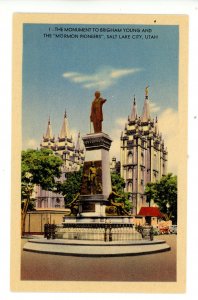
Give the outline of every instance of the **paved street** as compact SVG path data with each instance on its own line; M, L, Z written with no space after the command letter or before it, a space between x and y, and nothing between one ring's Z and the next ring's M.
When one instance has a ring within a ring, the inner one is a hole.
M138 256L103 258L78 257L54 255L34 253L22 251L21 266L21 280L48 280L81 281L165 281L176 281L176 245L177 235L165 235L154 238L159 239L164 239L171 247L170 251L161 253ZM22 247L26 241L27 240L22 240Z

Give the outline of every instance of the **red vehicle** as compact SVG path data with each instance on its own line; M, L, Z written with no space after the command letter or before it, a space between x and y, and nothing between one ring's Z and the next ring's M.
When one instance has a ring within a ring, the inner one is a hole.
M169 234L170 232L169 227L168 226L164 226L159 228L160 234Z

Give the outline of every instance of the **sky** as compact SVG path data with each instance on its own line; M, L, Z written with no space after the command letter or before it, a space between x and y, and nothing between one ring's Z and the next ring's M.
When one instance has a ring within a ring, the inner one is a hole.
M23 149L32 148L38 148L43 135L46 131L48 119L50 117L53 134L58 137L63 120L64 112L66 108L71 133L75 139L79 130L83 136L91 131L89 118L91 105L96 90L101 91L101 96L107 100L103 107L104 120L103 125L103 132L107 133L113 140L110 155L119 158L120 135L131 112L132 102L135 94L138 110L138 115L142 114L144 99L145 87L149 85L149 97L152 117L158 116L159 128L168 149L168 172L177 173L177 157L175 151L177 144L178 102L178 58L179 34L177 26L112 25L36 24L25 24L23 28L23 113L22 121L23 133Z

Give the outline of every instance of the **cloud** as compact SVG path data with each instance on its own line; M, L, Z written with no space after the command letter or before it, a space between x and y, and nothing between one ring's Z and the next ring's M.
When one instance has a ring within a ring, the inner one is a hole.
M150 110L151 114L154 113L159 112L160 111L160 107L155 103L154 102L150 102Z
M127 121L126 118L122 117L124 118L119 118L115 120L115 125L116 123L119 127L123 129Z
M158 124L159 132L162 133L162 138L164 139L165 147L167 147L168 153L168 172L172 172L173 174L177 174L177 170L179 162L178 159L178 155L176 149L178 149L178 112L174 110L171 108L167 108L158 115ZM127 118L122 117L117 119L116 119L114 124L115 124L114 128L109 134L113 141L110 150L110 160L114 155L118 161L119 159L120 161L120 139L121 133L124 129L125 125L127 122ZM158 107L155 104L154 107Z
M77 139L78 134L78 130L73 128L74 129L70 129L69 133L72 137L75 142Z
M113 70L111 73L111 77L114 78L119 78L127 75L130 74L136 73L136 72L141 70L139 69L135 68L133 69L121 69Z
M167 147L168 151L168 172L173 172L171 173L177 174L177 171L179 162L178 155L178 150L177 152L179 142L178 127L179 119L178 112L172 109L172 108L168 108L165 110L158 116L159 130L161 132L165 142L165 146Z
M116 69L109 67L105 67L98 69L95 73L89 74L85 74L77 72L66 72L62 75L63 77L71 82L78 84L87 89L91 89L93 88L100 89L100 88L104 90L105 89L117 83L118 80L125 76L134 74L142 70L139 68L133 68L125 69L127 68L121 69Z
M35 149L39 147L39 142L35 139L30 139L26 140L26 142L24 143L24 147L22 148L27 149Z
M111 137L113 141L110 150L110 160L112 157L116 157L117 160L120 161L120 139L121 133L124 129L125 125L127 122L127 118L121 117L115 120L115 126L110 133L110 137Z

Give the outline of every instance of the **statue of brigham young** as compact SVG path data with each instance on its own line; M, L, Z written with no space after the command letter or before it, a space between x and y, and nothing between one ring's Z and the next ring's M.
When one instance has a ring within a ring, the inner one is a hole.
M100 93L101 92L97 91L95 93L95 98L92 103L91 109L90 120L93 124L94 129L94 133L97 133L102 132L102 126L103 116L102 107L103 105L107 100L100 97Z

